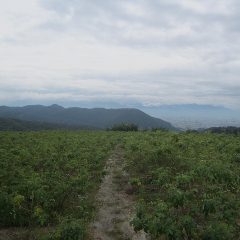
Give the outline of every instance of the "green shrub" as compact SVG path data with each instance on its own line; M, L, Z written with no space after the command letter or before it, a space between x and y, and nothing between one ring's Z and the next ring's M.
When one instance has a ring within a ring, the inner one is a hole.
M113 126L110 130L115 131L138 131L138 126L136 124L128 123L120 123L122 124L117 124Z
M234 239L233 228L225 223L214 223L207 227L207 228L202 235L202 239L205 240L221 240Z
M59 233L60 231L60 236L59 240L84 240L86 236L86 228L84 224L80 221L72 220L68 222L64 222L61 227Z

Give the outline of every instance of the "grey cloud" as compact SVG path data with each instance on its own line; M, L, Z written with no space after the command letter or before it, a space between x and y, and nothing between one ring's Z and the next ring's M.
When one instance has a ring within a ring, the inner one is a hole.
M240 28L240 6L238 0L224 0L231 2L228 14L209 8L205 11L194 10L180 0L153 0L149 1L139 0L130 1L126 0L119 1L107 0L39 0L43 9L52 13L54 17L44 20L31 28L32 33L38 33L32 38L28 38L29 29L21 35L26 44L26 52L28 44L37 45L42 41L43 47L50 42L53 47L56 41L64 36L80 39L85 35L94 38L88 45L106 45L138 51L156 51L164 50L166 60L168 60L168 53L179 55L186 59L197 59L196 63L190 63L183 66L172 66L170 61L168 66L164 68L146 71L145 69L133 72L132 70L115 73L110 69L105 73L95 71L94 62L91 70L83 70L79 63L79 71L58 73L54 77L48 76L49 80L42 88L21 86L25 77L29 79L27 73L21 75L13 66L13 74L7 72L0 82L15 78L16 82L21 78L19 86L15 85L2 87L1 91L7 93L14 93L12 97L17 96L17 91L21 91L21 98L38 99L56 99L60 102L62 98L88 101L92 100L105 101L112 99L120 101L137 102L155 104L183 102L194 102L201 103L218 101L222 104L233 104L237 105L240 100L240 82L238 78L240 74L239 60L240 48L239 32ZM0 42L17 46L18 33L10 38L1 38ZM53 33L48 39L44 31ZM208 6L209 1L201 1L202 4ZM63 41L59 46L68 48ZM42 81L41 77L36 77L36 81ZM35 70L30 72L38 71L38 65ZM51 70L51 61L48 66ZM153 55L152 62L156 60ZM90 82L94 82L87 87Z
M200 80L205 73L196 72L192 71L191 75L188 71L184 72L183 70L175 73L168 71L163 71L152 73L118 74L114 75L114 74L89 73L74 75L68 77L71 81L66 82L62 87L57 85L53 88L47 84L41 88L37 87L28 88L27 86L9 86L7 85L1 89L2 92L16 94L20 91L22 94L22 99L41 99L41 101L48 99L53 99L58 102L64 99L67 101L70 99L76 101L113 101L123 103L123 98L125 102L138 102L144 105L160 105L164 103L186 103L190 103L193 101L199 103L206 103L207 98L211 103L230 106L234 102L236 106L240 99L240 83L233 85L231 81L224 81L224 79L217 80L211 76L205 77L204 80ZM91 87L91 81L98 81L98 85ZM89 87L83 85L88 81ZM197 81L196 77L197 75L201 75Z
M216 32L219 25L226 31L229 27L229 22L234 22L238 18L240 14L233 14L233 16L226 16L220 13L209 12L207 13L201 13L195 12L181 5L179 1L130 1L133 5L140 5L143 9L146 15L140 16L128 13L124 7L129 1L112 1L108 0L104 1L91 1L83 0L79 1L75 0L66 1L60 0L42 0L43 6L50 10L54 11L62 16L71 15L71 21L64 27L67 29L74 27L83 29L89 32L99 40L106 40L118 44L142 47L152 45L154 47L157 45L175 45L186 46L204 43L210 43L216 39L220 33ZM147 29L153 28L155 32L162 31L167 35L170 30L174 30L178 31L181 26L189 26L193 34L185 33L175 36L171 36L166 39L159 37L152 38L147 36L142 40L140 35L133 38L130 31L137 31L136 34L144 34ZM49 26L53 25L49 22ZM230 33L230 30L225 34ZM130 36L126 33L130 33ZM119 22L123 24L122 26Z

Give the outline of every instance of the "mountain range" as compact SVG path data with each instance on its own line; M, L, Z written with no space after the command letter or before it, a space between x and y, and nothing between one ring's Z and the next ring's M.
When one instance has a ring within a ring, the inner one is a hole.
M176 128L168 122L158 118L152 117L140 110L132 108L111 109L99 108L94 108L92 109L75 107L65 108L55 104L50 106L36 105L30 105L22 107L16 107L0 106L0 126L5 126L5 128L11 129L11 126L15 126L14 129L18 130L18 128L25 128L29 130L38 129L72 129L70 128L79 129L103 129L110 128L114 125L122 123L134 123L141 129L162 128L172 130ZM27 126L29 126L31 125L33 129L28 129Z

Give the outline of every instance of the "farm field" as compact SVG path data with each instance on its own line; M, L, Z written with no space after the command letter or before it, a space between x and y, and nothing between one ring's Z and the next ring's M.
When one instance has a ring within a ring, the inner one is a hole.
M137 211L132 223L136 231L143 229L151 235L152 239L200 239L209 240L240 239L240 137L231 135L219 134L179 133L157 132L155 133L139 133L128 136L125 140L125 148L127 163L127 169L132 175L131 183L138 198Z
M128 132L94 131L44 131L42 132L0 132L0 239L10 240L14 239L25 240L31 239L48 240L67 240L94 239L90 233L92 224L100 211L96 196L100 190L101 198L109 200L110 194L114 197L109 207L114 208L115 194L120 198L130 199L128 205L135 210L129 222L136 231L145 231L150 239L200 239L213 240L240 239L240 137L226 134L196 133L177 133L164 131ZM118 221L126 221L121 219L124 199L120 199L120 204L116 204L117 211L114 216ZM127 239L116 232L110 239ZM105 188L112 188L109 193L101 192ZM102 203L101 208L108 207ZM116 182L109 184L108 180Z
M0 227L5 230L0 235L0 239L7 239L8 235L13 235L13 239L42 239L42 234L45 239L76 239L76 235L81 239L86 239L86 233L87 225L93 217L94 211L94 194L98 188L104 173L103 169L106 161L116 143L118 135L105 132L86 132L54 132L0 133ZM15 229L22 229L22 233ZM45 238L44 235L50 236Z

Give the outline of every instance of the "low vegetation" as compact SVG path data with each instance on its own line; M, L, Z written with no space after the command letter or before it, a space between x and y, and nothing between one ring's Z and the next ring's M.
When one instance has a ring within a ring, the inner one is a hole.
M103 168L105 164L105 161L115 145L116 137L106 132L38 132L20 133L4 132L0 136L0 228L19 227L26 227L28 228L43 227L55 230L50 232L51 239L85 239L86 229L88 222L92 219L94 212L93 195L97 189L104 174ZM36 236L37 240L41 236Z
M130 131L138 131L138 126L135 124L121 123L123 124L117 124L113 126L110 130L113 131L123 131L127 132Z
M231 127L213 127L205 130L208 132L215 133L217 133L222 134L220 133L230 134L239 135L240 133L240 127L235 127L231 126L233 127L229 126Z
M127 154L128 170L132 176L131 184L134 191L138 197L137 212L135 217L132 222L135 229L137 231L142 229L151 235L153 239L200 239L209 240L240 239L240 233L240 154L240 137L235 137L230 135L226 135L190 133L181 133L179 134L160 131L159 132L143 133L128 135L125 139L125 149Z
M213 240L240 239L240 135L234 135L192 132L178 133L159 130L142 132L129 129L124 124L122 129L116 128L116 131L86 131L72 132L68 131L30 132L0 132L0 227L4 229L19 228L38 229L38 235L29 239L67 240L74 239L78 240L87 239L88 226L95 214L95 194L105 173L103 169L108 156L117 144L121 144L125 152L126 169L130 175L131 193L136 195L136 214L132 221L135 231L144 230L154 239L196 239Z

